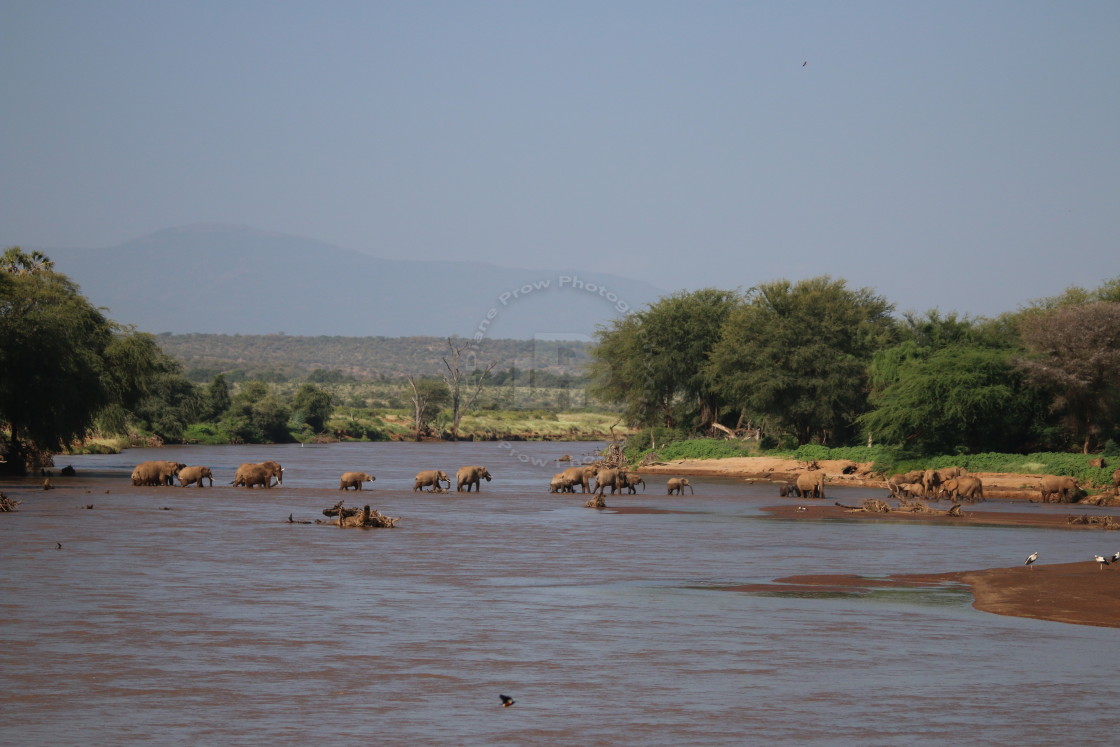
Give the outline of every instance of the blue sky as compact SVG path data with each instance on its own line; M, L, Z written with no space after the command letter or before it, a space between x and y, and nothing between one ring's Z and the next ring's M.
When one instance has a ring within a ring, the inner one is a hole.
M333 2L0 0L0 243L40 247L106 247L168 226L225 222L305 236L385 257L435 260L468 258L513 267L594 269L644 280L665 289L746 288L761 282L829 274L878 291L903 311L930 309L991 316L1075 285L1092 288L1120 273L1120 8L1117 2L564 2Z

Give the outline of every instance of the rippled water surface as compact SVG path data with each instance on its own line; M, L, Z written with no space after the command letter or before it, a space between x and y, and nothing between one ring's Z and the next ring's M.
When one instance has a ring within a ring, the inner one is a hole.
M520 443L388 444L262 447L187 447L57 459L79 471L76 478L53 478L60 490L39 491L40 480L4 481L0 488L23 502L18 513L0 514L0 683L5 694L0 739L5 744L181 743L402 744L727 744L1082 744L1111 742L1120 723L1115 713L1118 631L998 616L976 611L962 589L882 590L867 594L748 594L720 588L816 571L884 575L1017 565L1035 549L1049 562L1080 560L1120 540L1104 533L1002 528L952 528L883 522L781 521L758 510L782 502L774 486L694 477L696 496L666 496L663 478L650 477L647 494L607 498L608 506L641 506L670 512L635 514L585 509L582 496L547 494L557 455L591 453L593 444ZM154 458L211 465L218 480L215 489L136 488L127 479L134 464ZM423 494L412 491L412 477L420 468L453 471L462 464L486 464L495 477L479 494ZM403 519L395 530L346 530L308 523L341 498ZM285 484L272 490L228 488L237 464L266 459L285 464ZM371 491L339 493L337 475L352 469L376 475ZM883 491L834 489L828 498L851 502ZM516 706L501 708L498 693L513 695Z

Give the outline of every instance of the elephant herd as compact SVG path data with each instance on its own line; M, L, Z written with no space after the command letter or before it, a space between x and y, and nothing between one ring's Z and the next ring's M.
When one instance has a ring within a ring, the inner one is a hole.
M579 467L570 467L554 475L550 480L549 493L575 493L578 486L583 493L591 492L601 497L609 487L611 495L627 490L629 494L635 494L639 484L645 492L646 483L640 474L614 468L602 468L593 464ZM691 493L695 491L687 478L670 478L667 482L667 494L683 494L683 488L688 487Z
M919 470L893 475L888 479L888 488L895 497L907 497L937 500L948 498L954 502L964 501L975 502L984 501L983 484L980 478L967 474L967 470L959 466L940 469Z
M147 461L136 466L131 475L133 486L173 486L177 478L181 487L193 486L204 487L204 480L209 480L209 485L213 487L214 481L212 470L206 466L191 466L171 461ZM239 466L230 485L251 488L258 486L268 488L283 483L283 467L275 461L267 461L260 463L246 463ZM464 492L479 491L482 480L491 481L492 477L485 466L474 465L461 467L457 473L457 491ZM444 482L450 490L450 479L443 470L424 470L416 474L413 490L420 490L427 486L434 492L442 492ZM362 490L364 483L376 481L375 477L365 472L352 471L343 473L340 478L339 490Z

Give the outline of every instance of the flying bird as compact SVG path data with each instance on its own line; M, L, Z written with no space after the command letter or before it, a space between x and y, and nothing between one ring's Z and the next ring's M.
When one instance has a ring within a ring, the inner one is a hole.
M61 543L60 542L56 542L56 549L61 549L62 547Z
M1094 556L1095 561L1100 564L1100 569L1103 570L1105 565L1106 565L1110 562L1108 558L1098 554Z
M802 66L804 67L807 66L807 61L804 61Z
M1025 563L1026 566L1031 566L1039 558L1039 553L1036 551L1031 554L1026 558Z
M508 707L512 706L516 701L512 697L502 694L499 695L503 707Z

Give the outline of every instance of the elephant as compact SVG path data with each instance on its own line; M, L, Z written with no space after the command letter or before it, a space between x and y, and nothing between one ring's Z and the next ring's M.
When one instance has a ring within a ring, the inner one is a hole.
M820 472L814 473L804 473L797 476L796 481L796 487L801 493L802 497L825 498L824 485L824 474Z
M277 479L277 484L281 484L283 468L273 460L260 463L245 463L239 466L234 479L230 484L236 486L243 486L247 488L251 488L258 484L266 488L271 488L273 476Z
M636 485L641 484L642 488L642 492L645 492L645 482L641 474L628 472L625 474L627 485L627 487L630 494L636 494L637 490Z
M962 476L942 481L940 488L941 493L956 502L963 498L969 502L975 502L984 500L982 482L979 478L971 476Z
M1107 465L1107 460L1103 457L1097 457L1099 458L1090 459L1088 463L1089 467L1104 469Z
M782 497L787 497L791 496L796 497L801 497L801 492L795 483L787 482L779 487L779 495Z
M618 490L620 492L629 486L625 471L614 469L602 469L597 472L596 477L596 494L600 496L604 495L604 488L609 487L612 495Z
M363 472L346 472L341 475L340 482L340 490L345 490L351 488L361 492L363 482L373 482L377 478Z
M1116 469L1113 473L1112 478L1112 483L1115 495L1120 495L1120 469Z
M938 470L941 480L944 481L950 479L962 477L967 473L967 469L956 466L952 466L954 467L942 468Z
M131 475L132 484L138 486L158 486L173 485L175 477L186 465L169 461L149 461L138 464Z
M569 478L572 482L573 492L576 485L581 486L581 492L591 492L590 482L591 478L597 476L598 468L589 465L581 467L571 467L566 469L561 473Z
M667 482L667 494L677 493L679 495L683 495L683 487L689 487L690 491L694 494L694 490L691 484L687 478L669 478Z
M416 474L414 485L414 491L422 491L423 486L432 486L431 492L442 492L443 490L441 483L446 481L448 490L450 490L450 479L444 471L440 470L425 470Z
M901 486L916 483L920 485L923 471L911 471L909 472L892 475L888 480L888 488L893 495L898 496L901 491Z
M197 466L185 467L179 471L178 476L181 487L186 487L197 482L198 489L204 487L203 480L207 477L210 481L210 486L213 487L213 474L208 466Z
M457 492L463 492L466 485L466 492L471 492L471 487L474 487L475 492L480 492L480 482L483 477L488 483L492 479L491 475L485 466L473 465L475 466L464 466L459 469L457 473Z
M938 470L929 469L931 470L925 470L922 476L921 483L923 486L923 496L929 498L936 498L938 494L942 480L942 476Z
M574 493L573 484L570 478L562 472L553 476L550 482L549 492L554 493Z
M1057 496L1056 502L1073 502L1081 490L1074 477L1046 475L1042 478L1040 489L1042 502L1050 502L1050 496Z

